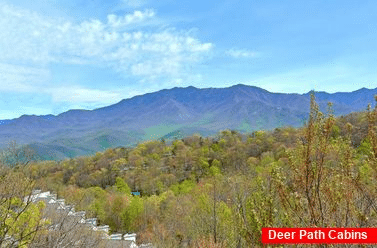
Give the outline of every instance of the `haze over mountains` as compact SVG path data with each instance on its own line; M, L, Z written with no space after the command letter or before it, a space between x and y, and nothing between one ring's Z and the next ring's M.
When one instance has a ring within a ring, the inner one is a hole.
M125 99L116 104L93 110L71 110L56 116L52 115L37 116L33 115L24 115L16 119L0 121L0 147L5 147L10 141L14 140L19 144L29 144L41 156L46 159L59 159L94 153L110 147L132 145L144 140L184 136L196 133L203 135L210 135L225 129L234 129L243 132L249 132L260 129L270 129L288 125L296 127L300 126L305 122L309 110L310 92L303 94L294 94L272 93L257 87L238 84L228 88L210 88L200 89L193 87L169 89ZM373 89L362 88L356 91L345 93L337 93L315 92L316 98L323 112L326 108L327 102L332 101L335 115L342 115L357 111L365 110L368 103L374 104L373 96L377 93L377 88Z

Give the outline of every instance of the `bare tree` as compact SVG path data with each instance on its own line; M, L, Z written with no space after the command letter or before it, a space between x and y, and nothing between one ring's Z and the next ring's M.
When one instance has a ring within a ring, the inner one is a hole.
M36 160L36 155L34 151L30 147L30 146L23 145L25 146L18 145L16 141L10 141L7 147L1 151L0 158L1 164L11 168L22 167L24 167L34 160Z
M39 233L30 246L31 248L46 247L54 248L73 247L105 247L105 241L103 238L104 233L94 231L93 228L95 225L89 225L85 219L85 212L75 212L72 206L66 205L60 201L48 197L43 200L48 203L43 212L43 217L48 220L48 224L43 231Z

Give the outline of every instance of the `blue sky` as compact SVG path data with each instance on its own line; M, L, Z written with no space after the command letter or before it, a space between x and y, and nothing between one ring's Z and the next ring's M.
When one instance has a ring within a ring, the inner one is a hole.
M377 77L377 4L373 1L294 1L198 0L79 0L75 1L53 0L0 0L0 119L16 118L24 114L58 114L69 109L92 109L116 103L122 99L167 88L193 86L200 88L215 87L227 87L238 83L257 86L272 92L305 93L311 90L332 92L353 91L363 87L375 89Z

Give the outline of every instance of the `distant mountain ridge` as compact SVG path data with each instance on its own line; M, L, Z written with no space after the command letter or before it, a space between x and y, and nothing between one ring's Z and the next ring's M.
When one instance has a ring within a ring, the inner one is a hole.
M10 120L0 120L0 147L5 147L12 139L21 144L28 144L46 159L59 159L89 154L111 147L132 145L144 140L156 139L164 137L169 138L175 133L186 135L197 133L204 135L209 135L225 129L234 129L244 132L249 132L260 129L272 129L277 127L289 125L297 127L303 124L309 111L310 93L302 94L295 94L273 93L257 87L239 84L226 88L208 88L200 89L193 87L167 89L122 100L116 104L93 110L70 110L56 116L52 115L37 116L33 115L24 115L18 118ZM337 93L315 92L316 98L322 111L326 110L327 101L332 101L335 115L342 115L357 111L365 110L368 103L374 104L373 96L377 93L377 89L369 89L363 88L352 92L341 92Z

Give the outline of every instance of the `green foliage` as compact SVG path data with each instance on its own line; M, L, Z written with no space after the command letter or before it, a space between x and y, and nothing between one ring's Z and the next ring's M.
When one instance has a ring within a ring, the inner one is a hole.
M222 149L221 148L219 144L213 144L212 143L211 148L214 152L218 152Z
M195 186L195 183L191 180L186 180L182 182L181 183L172 185L170 188L174 193L176 195L189 193Z
M339 137L339 136L341 132L341 128L340 130L339 126L335 125L332 127L332 132L331 134L333 138L335 138Z
M131 190L126 182L121 177L117 177L116 180L115 186L116 186L117 191L126 195L130 195L131 194Z
M44 202L40 202L36 204L32 203L28 206L19 198L12 198L5 202L0 206L0 212L8 214L5 220L4 225L0 230L0 236L8 235L16 240L20 240L20 245L17 247L27 247L27 244L31 242L34 235L30 235L22 238L23 235L33 233L37 228L41 224L42 212L45 206ZM6 205L11 206L12 210L5 208ZM15 209L25 209L20 213Z
M45 203L41 202L35 203L31 201L31 190L33 186L32 180L26 178L24 174L12 171L7 171L6 175L1 175L0 184L0 247L14 247L16 243L18 247L27 247L33 240L38 230L43 229L47 221L42 219L42 211L45 207ZM12 238L6 241L5 237ZM10 242L12 241L16 242L12 245Z
M209 169L209 175L214 176L221 174L220 168L218 166L212 165Z
M372 145L369 139L364 139L360 145L357 150L358 154L363 155L367 155L365 156L369 157L373 156L372 149Z
M359 167L359 174L363 180L367 183L371 183L370 179L370 175L372 175L373 170L370 164L366 163L363 164L363 165Z
M199 163L200 167L204 170L207 170L209 168L209 164L207 160L208 159L206 159L202 157L200 158L199 159Z
M144 204L143 199L137 196L133 196L131 200L130 205L122 212L122 216L121 217L124 224L125 229L129 232L131 232L135 231L135 222L136 220L144 210Z
M101 224L108 224L114 232L137 232L141 242L154 244L158 247L182 247L185 240L191 240L193 246L216 247L260 247L261 228L270 226L281 227L340 226L353 227L357 225L365 227L377 226L377 207L373 199L377 197L376 183L377 179L377 140L376 136L377 110L334 118L330 103L327 114L321 113L313 95L311 99L310 113L305 126L301 128L284 127L270 131L256 131L245 136L236 131L226 130L214 137L204 138L196 135L172 142L146 142L131 149L113 149L89 158L68 160L58 163L52 162L47 165L36 164L31 166L29 172L41 188L56 190L79 209L86 210L90 216L97 217ZM130 197L131 189L141 192L142 197Z

